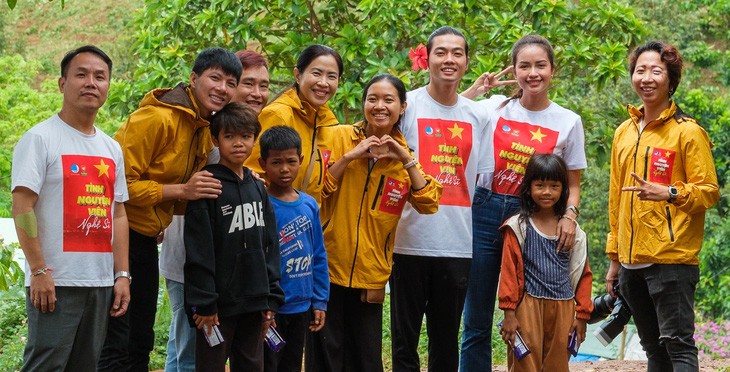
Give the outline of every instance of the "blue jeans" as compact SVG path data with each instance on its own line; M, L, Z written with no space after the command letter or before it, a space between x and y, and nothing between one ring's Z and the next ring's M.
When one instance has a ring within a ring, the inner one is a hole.
M184 307L184 284L170 279L166 279L166 286L172 312L172 319L170 324L169 337L167 348L167 355L164 372L190 372L195 371L195 328L190 326Z
M648 360L647 372L673 371L678 372L695 372L699 370L698 353L694 340L694 297L696 286L699 280L699 266L672 264L655 264L646 268L633 270L621 268L619 272L619 290L631 310L641 340L641 344L646 352Z
M464 327L461 340L460 371L464 372L477 371L492 371L492 349L491 338L493 323L493 316L502 257L502 236L498 229L506 219L519 212L520 203L518 197L510 195L495 193L485 188L477 187L473 201L472 210L473 232L473 251L472 262L463 315Z

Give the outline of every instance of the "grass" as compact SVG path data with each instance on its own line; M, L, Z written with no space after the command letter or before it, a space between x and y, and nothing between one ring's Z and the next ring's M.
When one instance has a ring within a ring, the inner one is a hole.
M18 54L41 61L47 73L57 75L60 61L67 51L79 46L87 44L97 45L108 53L117 66L126 63L132 34L126 31L126 26L132 17L132 10L143 6L143 0L67 0L62 9L59 1L35 0L19 0L15 9L0 15L4 19L0 24L3 37L0 47L5 55ZM0 8L5 12L5 3Z
M151 356L150 369L155 370L164 368L166 353L166 347L168 339L169 325L172 315L168 298L164 287L164 280L160 279L160 294L156 322L154 327L155 333L155 345ZM389 296L386 296L384 304L383 317L383 348L382 355L385 372L392 371L392 341L390 325L390 307ZM499 365L506 364L506 347L499 336L498 332L494 331L492 339L493 349L493 365ZM424 320L421 331L418 348L421 365L424 369L427 365L428 355L428 339L426 333L426 325ZM495 317L501 316L501 310L495 311Z

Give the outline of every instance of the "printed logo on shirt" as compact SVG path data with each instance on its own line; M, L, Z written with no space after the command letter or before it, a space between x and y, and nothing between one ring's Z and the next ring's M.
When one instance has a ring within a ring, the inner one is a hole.
M440 205L470 206L471 202L465 174L472 147L472 125L466 122L450 120L418 118L419 140L419 161L426 173L432 176L443 185L442 197L440 201Z
M653 148L649 166L649 181L665 184L671 184L671 177L676 151L658 148Z
M233 212L233 216L228 233L232 233L257 226L265 226L263 212L263 206L262 202L255 202L251 203L246 203L236 206ZM230 205L221 206L222 213L225 213L231 209Z
M286 246L301 235L306 233L312 229L312 221L306 215L300 215L293 220L283 225L279 232L279 241L281 249L281 255L284 256L288 254Z
M80 155L62 155L63 179L63 252L96 252L107 253L112 251L111 241L112 237L112 205L114 201L115 165L113 159L104 157Z
M559 136L559 132L543 127L527 123L509 120L499 117L494 134L494 147L495 169L492 184L492 190L498 193L516 195L525 173L525 167L534 153L553 153Z
M296 257L287 259L286 262L284 271L288 278L299 278L312 275L311 268L312 259L312 255L310 253L309 255Z
M410 186L408 182L403 181L389 177L387 177L384 186L379 207L379 210L388 213L396 215L400 215L405 205Z

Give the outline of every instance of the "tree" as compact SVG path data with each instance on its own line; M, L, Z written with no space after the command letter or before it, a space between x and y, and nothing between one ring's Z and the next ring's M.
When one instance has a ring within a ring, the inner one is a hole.
M441 25L452 25L463 30L470 42L471 70L466 79L470 83L480 72L500 70L509 63L511 45L524 34L538 33L547 37L556 47L558 63L563 67L555 92L559 96L571 86L601 86L625 74L624 60L628 50L645 31L635 13L627 4L592 0L578 2L557 0L484 2L472 0L460 1L435 0L426 3L412 0L319 1L315 0L269 1L254 0L243 3L230 0L214 0L190 2L182 0L149 1L137 15L132 25L138 31L133 50L142 62L134 75L134 79L120 95L131 99L113 100L115 112L127 114L147 90L157 87L174 85L189 74L191 64L196 54L205 47L221 46L233 49L257 47L269 58L274 80L281 85L292 80L291 72L299 52L312 43L324 43L339 51L346 63L345 72L333 108L342 122L352 122L358 118L362 85L377 73L388 72L400 77L411 87L426 84L427 72L412 72L407 55L409 49L426 42L429 33Z

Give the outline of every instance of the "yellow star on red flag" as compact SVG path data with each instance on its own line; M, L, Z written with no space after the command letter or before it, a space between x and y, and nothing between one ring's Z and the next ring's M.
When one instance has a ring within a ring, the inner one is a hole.
M100 178L103 174L109 177L108 169L109 171L109 165L106 165L103 159L100 159L100 164L98 165L94 165L94 167L98 169L99 173L98 175Z

